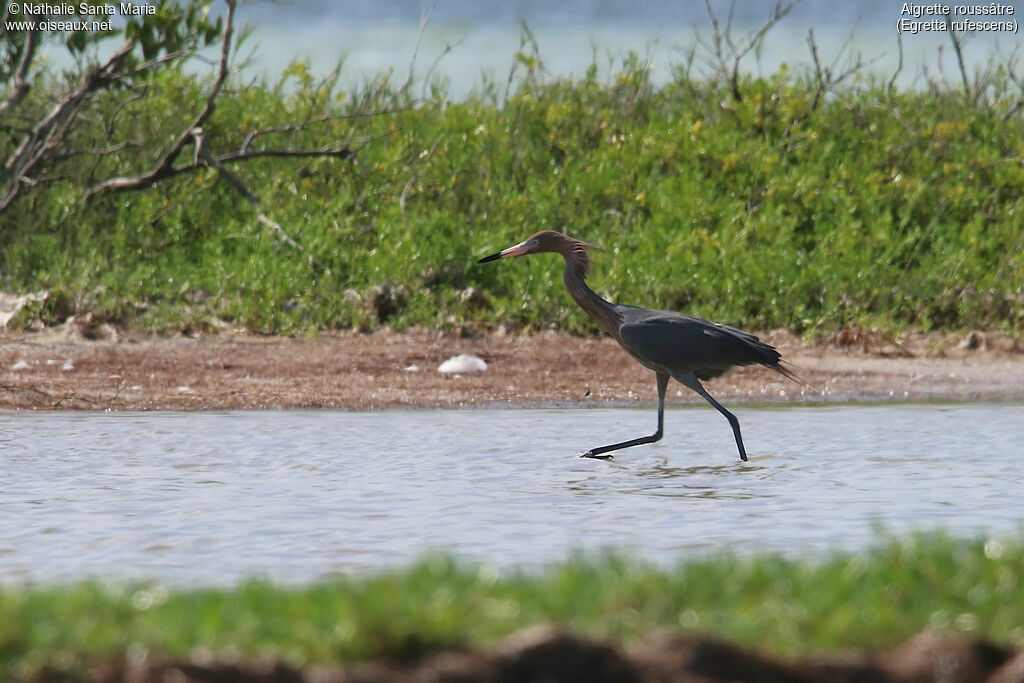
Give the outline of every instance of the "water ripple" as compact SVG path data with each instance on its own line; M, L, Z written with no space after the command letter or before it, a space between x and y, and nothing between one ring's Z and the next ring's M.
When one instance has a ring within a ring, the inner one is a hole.
M1018 452L1024 436L1024 406L1013 404L737 408L752 460L739 463L727 424L713 410L688 408L667 411L665 440L622 452L611 462L575 458L575 454L594 445L650 432L655 419L652 409L489 410L356 413L310 412L107 414L0 414L0 582L75 580L91 576L160 579L172 582L229 583L254 574L289 582L400 565L433 548L501 567L544 566L571 552L626 547L655 562L673 562L681 554L719 549L742 553L763 550L804 553L871 543L879 525L891 531L939 528L963 534L1019 532L1021 517L1015 506L1024 477Z

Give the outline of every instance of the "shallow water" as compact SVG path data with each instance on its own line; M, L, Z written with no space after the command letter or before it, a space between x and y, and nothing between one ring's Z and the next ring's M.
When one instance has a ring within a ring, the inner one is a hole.
M1020 533L1024 404L908 405L759 408L736 406L751 461L739 463L727 422L709 408L673 408L666 412L666 437L660 443L626 450L609 462L574 457L586 448L654 431L654 409L547 409L390 412L274 412L106 414L71 413L0 413L0 582L65 581L94 576L224 584L257 574L284 582L309 581L328 574L401 566L428 549L440 549L502 569L558 562L571 551L627 548L652 561L668 563L687 553L721 549L742 553L768 549L798 554L864 546L876 539L879 526L890 532L942 528L960 535Z

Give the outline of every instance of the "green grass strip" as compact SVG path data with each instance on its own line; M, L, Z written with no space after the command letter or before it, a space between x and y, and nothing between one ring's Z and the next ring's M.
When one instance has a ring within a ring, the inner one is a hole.
M572 558L542 571L507 574L437 556L427 557L410 567L373 575L339 578L304 587L281 587L258 579L227 589L168 589L156 584L120 584L95 580L67 586L6 587L0 593L0 678L29 676L45 665L73 675L113 653L151 650L184 657L201 650L228 657L273 656L293 664L350 662L377 656L410 656L436 647L487 645L519 628L542 621L554 622L582 633L628 643L663 628L698 630L776 654L799 654L817 650L889 647L925 627L964 632L1020 647L1024 642L1024 540L958 540L939 533L887 540L871 551L800 560L774 555L737 557L721 554L686 560L669 570L617 555Z

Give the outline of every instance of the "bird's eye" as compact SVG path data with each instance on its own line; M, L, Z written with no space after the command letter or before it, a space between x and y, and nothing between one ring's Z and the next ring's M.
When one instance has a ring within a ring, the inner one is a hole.
M539 239L533 239L530 245L535 247L540 245L540 243Z

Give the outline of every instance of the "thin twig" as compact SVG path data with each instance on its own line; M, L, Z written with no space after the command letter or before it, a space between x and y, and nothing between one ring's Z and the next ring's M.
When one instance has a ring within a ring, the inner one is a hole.
M783 0L778 0L770 15L763 25L747 34L737 42L732 35L732 26L736 0L731 0L725 28L723 30L709 0L705 0L705 7L712 25L712 36L710 46L698 34L697 43L710 54L713 59L707 61L716 72L729 83L731 94L735 102L743 102L743 96L739 87L739 68L744 57L759 46L765 34L776 24L791 12L802 0L789 0L784 5Z
M446 44L444 49L439 53L430 66L424 76L423 82L423 86L421 90L421 100L426 100L426 91L434 72L442 59L456 47L462 44L463 39L459 39L453 43Z
M221 161L211 155L205 147L197 143L197 156L203 161L215 169L225 181L252 205L258 211L257 220L268 227L288 246L301 252L305 252L304 247L286 233L279 223L268 217L264 212L259 210L260 199L246 187L238 177L225 167ZM322 270L324 266L310 254L308 255L310 263Z
M897 32L898 60L897 68L888 82L888 91L893 92L895 88L895 83L904 66L904 53L902 41L902 34Z
M1014 115L1024 107L1024 98L1017 101L1004 115L1002 118L1003 123L1007 121Z
M962 52L961 43L961 39L953 27L951 9L946 15L948 31L950 35L958 62L958 65L964 88L965 96L970 99L976 99L973 95Z
M65 160L77 156L94 155L103 156L112 154L122 150L130 146L140 147L141 143L134 141L123 141L110 146L99 148L72 149L55 155L54 158L60 160Z
M881 56L865 61L859 52L854 56L850 55L848 63L843 68L839 68L840 61L849 49L852 41L851 33L837 51L835 58L829 66L822 65L812 28L807 36L814 66L815 79L817 84L811 108L816 109L824 95L830 91L835 91L837 87L853 75L863 72L864 68L876 62Z
M809 29L808 36L808 43L810 48L816 76L817 86L811 107L812 110L817 109L820 99L824 92L828 78L827 70L823 70L819 57L817 46L814 37L813 29Z
M372 110L348 112L343 114L336 114L326 115L310 118L303 122L268 126L250 131L244 139L239 149L239 153L243 154L247 152L257 137L270 134L297 132L305 130L315 125L340 120L359 118L366 118L394 113L402 109L379 110ZM356 142L366 142L390 134L391 130L383 133L377 134L356 140Z

